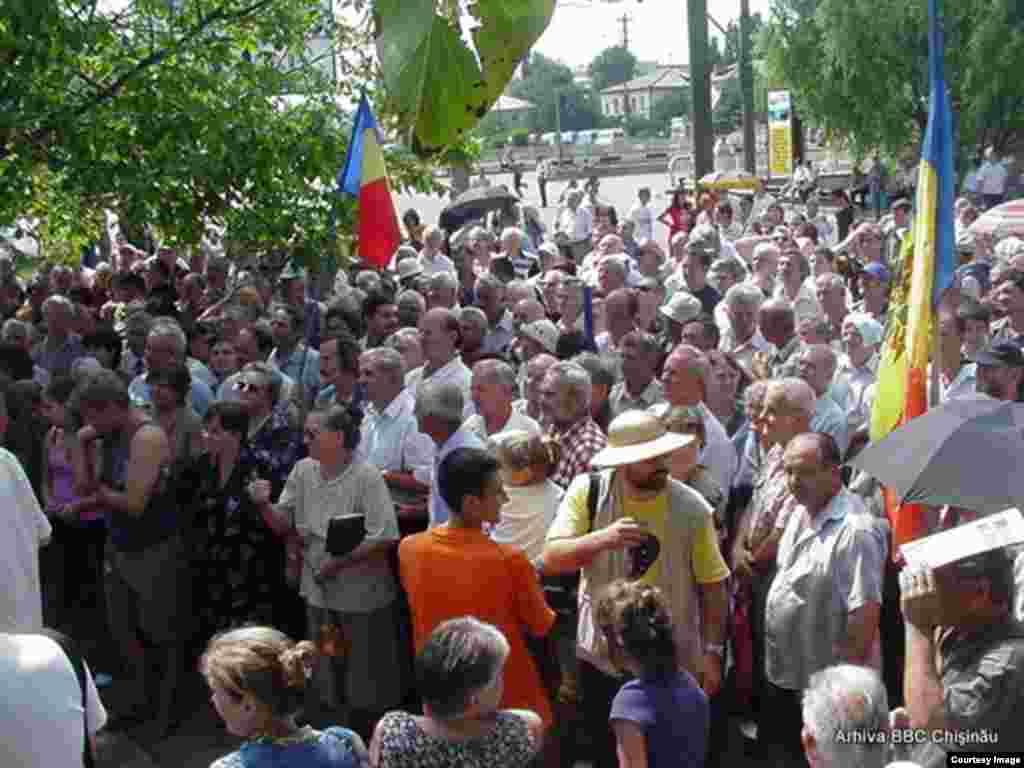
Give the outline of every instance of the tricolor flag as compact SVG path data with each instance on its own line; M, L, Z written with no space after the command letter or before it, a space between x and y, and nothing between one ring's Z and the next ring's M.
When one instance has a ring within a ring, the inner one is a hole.
M339 192L359 197L358 246L360 257L383 270L389 265L401 241L401 235L388 180L378 127L364 92L361 98L345 163L338 177Z
M953 211L954 180L951 112L944 72L944 37L936 0L929 0L929 50L930 96L929 119L923 144L917 189L917 214L912 233L912 244L907 244L904 251L903 278L894 289L894 293L904 292L905 305L890 310L891 324L882 353L871 426L871 440L880 439L898 426L923 413L927 408L927 383L930 343L936 309L943 293L952 283L955 266ZM900 505L887 493L887 505L894 532L893 549L926 533L924 512L919 505Z

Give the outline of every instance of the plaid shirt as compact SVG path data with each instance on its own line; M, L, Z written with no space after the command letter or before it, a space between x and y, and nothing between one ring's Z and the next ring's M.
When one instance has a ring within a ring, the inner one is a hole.
M753 496L751 502L751 515L747 540L747 547L753 551L768 538L775 528L783 528L788 520L789 514L797 504L787 488L785 471L782 459L784 451L782 446L776 444L765 458L759 474L755 479Z
M566 488L576 476L588 472L594 455L605 448L607 441L606 436L588 414L586 418L581 420L563 432L552 431L553 437L557 440L562 453L559 463L550 479L562 488Z

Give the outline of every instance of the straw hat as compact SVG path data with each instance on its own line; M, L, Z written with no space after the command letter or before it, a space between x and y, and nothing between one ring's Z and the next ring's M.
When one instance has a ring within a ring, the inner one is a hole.
M630 410L615 418L609 426L607 447L592 458L592 465L596 467L614 467L641 462L670 453L687 445L696 440L695 436L668 432L657 417L647 411Z

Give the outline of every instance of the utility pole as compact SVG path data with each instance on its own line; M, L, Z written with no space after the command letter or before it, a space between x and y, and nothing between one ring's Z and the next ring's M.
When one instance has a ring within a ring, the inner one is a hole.
M690 61L690 75L692 99L693 151L695 177L698 179L714 170L713 149L713 135L711 117L710 75L707 56L708 42L707 0L687 0Z
M559 169L561 168L562 156L562 142L561 119L561 109L562 93L559 89L555 91L556 100L556 146L558 165Z
M754 118L754 89L750 38L751 26L749 0L740 0L739 37L739 71L742 95L743 118L744 165L747 172L753 175L757 175L756 154L756 144Z
M621 47L626 50L629 50L629 33L628 29L631 18L628 14L624 13L617 21L621 23L622 27L622 38Z

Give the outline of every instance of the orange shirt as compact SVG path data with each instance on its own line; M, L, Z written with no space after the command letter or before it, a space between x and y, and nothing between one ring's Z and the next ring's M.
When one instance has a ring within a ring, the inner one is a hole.
M495 543L479 530L449 527L445 525L403 539L399 548L400 577L409 599L416 652L420 651L438 625L447 620L469 615L498 627L509 641L510 653L504 671L504 689L500 707L530 709L539 715L547 726L552 722L551 708L537 669L524 642L524 632L544 637L555 622L555 614L547 605L535 571L520 549Z

